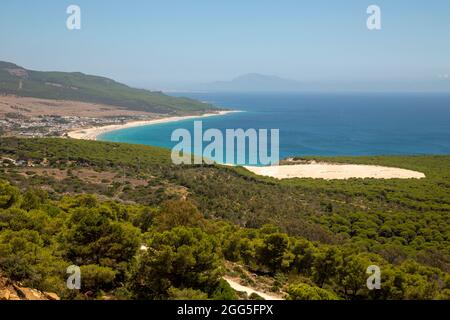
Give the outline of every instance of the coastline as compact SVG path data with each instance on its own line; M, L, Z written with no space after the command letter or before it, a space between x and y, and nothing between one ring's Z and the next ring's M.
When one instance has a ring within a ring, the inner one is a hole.
M386 167L374 165L340 164L328 163L314 163L310 164L303 164L281 165L260 167L254 166L242 166L247 170L257 175L262 176L271 177L279 180L297 178L306 178L332 180L345 180L355 178L365 179L369 178L378 179L422 179L426 177L423 173L415 171L391 167ZM208 117L219 116L242 111L230 110L228 111L220 111L213 113L208 113L201 115L181 116L167 117L148 120L131 121L123 124L78 129L67 132L68 137L75 139L86 140L97 140L100 135L106 133L129 128L181 121L192 119L200 119ZM227 166L236 166L233 164L220 164Z
M111 125L98 127L84 128L74 130L67 132L68 137L75 139L86 140L97 140L98 136L110 132L129 128L145 126L164 123L175 122L192 119L202 118L225 115L230 113L241 112L237 110L230 110L228 111L219 111L216 113L209 113L201 115L183 116L179 116L169 117L147 120L133 121L122 124L116 125Z

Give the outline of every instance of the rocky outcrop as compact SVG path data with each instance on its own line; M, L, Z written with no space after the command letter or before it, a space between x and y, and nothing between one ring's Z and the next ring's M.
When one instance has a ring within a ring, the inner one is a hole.
M34 289L23 287L19 284L21 283L16 283L4 277L0 273L0 300L61 300L55 293L42 292Z

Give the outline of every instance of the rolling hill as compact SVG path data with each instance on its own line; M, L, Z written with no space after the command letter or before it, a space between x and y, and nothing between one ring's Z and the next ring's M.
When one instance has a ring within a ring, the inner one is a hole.
M133 88L104 77L89 75L77 72L73 73L59 72L45 72L29 70L12 63L0 61L0 94L5 94L46 99L67 100L96 103L111 105L133 110L166 114L178 114L200 112L216 109L211 105L187 98L177 98L165 95L161 92L156 92Z
M170 150L154 147L116 143L53 138L41 139L0 138L0 300L3 278L43 292L53 292L63 299L219 299L253 298L235 293L222 277L262 292L299 300L336 299L361 300L396 300L449 299L450 291L449 229L450 193L450 156L313 157L317 161L395 166L425 172L427 178L406 180L353 179L332 181L309 179L290 179L283 181L256 176L244 169L218 165L176 166L170 162ZM66 267L79 265L84 281L80 291L67 290ZM382 271L382 286L380 290L367 290L367 266L377 265Z

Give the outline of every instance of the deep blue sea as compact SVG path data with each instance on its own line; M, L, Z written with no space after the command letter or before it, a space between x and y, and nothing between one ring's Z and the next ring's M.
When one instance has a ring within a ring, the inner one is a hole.
M185 96L212 103L220 107L245 111L221 116L202 119L204 129L215 128L225 131L225 129L251 128L280 129L280 158L299 155L405 155L428 154L450 154L450 94L295 94L285 93L281 94L209 93L182 93L175 96ZM125 129L104 134L98 139L108 141L134 143L172 148L176 143L170 140L172 131L178 128L185 128L192 131L194 119L185 121Z

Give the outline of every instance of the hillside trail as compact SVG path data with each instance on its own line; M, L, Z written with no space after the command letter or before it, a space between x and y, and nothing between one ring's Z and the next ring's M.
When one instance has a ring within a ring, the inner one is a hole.
M264 299L265 300L284 300L281 296L273 295L262 292L250 287L242 285L237 282L229 277L223 277L224 280L235 290L239 292L246 292L248 296L249 296L254 293L258 295Z

